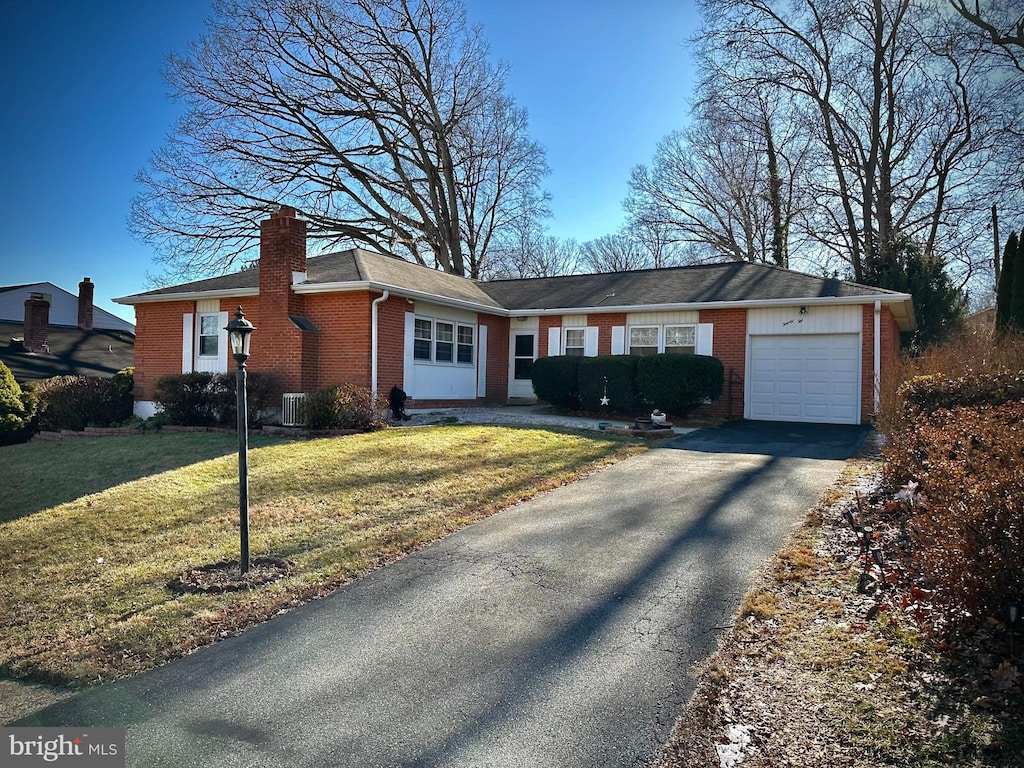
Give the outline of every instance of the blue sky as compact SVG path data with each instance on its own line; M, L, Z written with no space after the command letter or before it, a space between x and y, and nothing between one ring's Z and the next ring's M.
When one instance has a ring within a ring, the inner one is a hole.
M0 142L5 160L0 185L0 286L48 280L74 293L83 275L94 279L97 305L133 321L132 309L112 303L110 299L147 289L147 275L160 272L149 249L129 236L126 224L130 202L137 189L134 178L169 132L179 111L159 73L165 58L202 34L211 0L72 1L68 0L1 0L4 22L0 31ZM657 140L685 122L692 74L685 43L698 22L691 0L465 0L469 19L483 24L494 56L510 63L509 91L529 110L532 135L545 147L552 172L545 185L552 195L550 233L585 241L613 231L621 224L630 168L650 160Z

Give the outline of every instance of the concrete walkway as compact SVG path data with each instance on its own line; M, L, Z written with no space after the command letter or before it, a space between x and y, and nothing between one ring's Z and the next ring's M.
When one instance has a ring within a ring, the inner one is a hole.
M679 448L659 448L493 516L335 593L230 640L133 679L91 690L29 718L34 725L128 726L128 765L190 767L438 766L552 768L648 765L693 689L689 670L713 650L721 627L731 621L750 576L840 472L842 461Z

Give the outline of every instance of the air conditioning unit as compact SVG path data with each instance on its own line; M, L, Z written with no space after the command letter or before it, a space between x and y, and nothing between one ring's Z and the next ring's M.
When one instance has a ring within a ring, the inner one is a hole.
M285 393L283 397L281 423L285 426L302 426L305 422L305 393Z

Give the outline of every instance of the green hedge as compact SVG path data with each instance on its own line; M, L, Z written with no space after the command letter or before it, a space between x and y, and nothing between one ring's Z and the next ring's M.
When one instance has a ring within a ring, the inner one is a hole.
M697 355L661 354L653 356L640 357L637 364L636 382L645 404L655 407L664 412L683 417L706 401L716 399L721 396L724 379L724 367L720 360L711 356Z
M636 368L639 357L627 355L602 356L581 358L578 374L578 388L582 410L595 411L602 408L601 399L606 396L609 402L606 408L616 411L629 411L638 409L641 405L640 395L636 383Z
M157 381L154 390L154 399L168 423L185 426L201 426L234 425L237 421L235 384L237 373L214 374L207 372L194 372L163 377ZM277 404L272 398L280 389L278 376L272 373L248 372L246 393L249 426L258 426L261 422L261 415L268 408Z
M580 409L580 398L578 381L580 363L584 358L577 356L552 356L537 359L534 363L532 371L533 388L538 398L561 409L576 410Z
M64 430L81 431L87 426L106 427L120 424L132 418L134 381L134 368L127 368L120 371L112 378L105 378L81 375L58 376L40 382L36 389L39 400L39 429L55 431Z
M914 377L899 387L898 394L910 416L929 414L938 410L965 407L997 406L1005 403L1024 399L1024 372L1006 373L982 373L952 378L937 374Z

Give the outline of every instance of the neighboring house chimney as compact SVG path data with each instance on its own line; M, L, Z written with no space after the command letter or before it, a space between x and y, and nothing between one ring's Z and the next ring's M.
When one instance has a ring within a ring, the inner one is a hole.
M295 208L281 206L279 210L260 223L259 295L258 330L253 342L253 368L260 370L272 370L282 377L286 392L302 391L302 333L290 319L288 315L305 315L305 298L292 290L293 275L306 273L306 221L298 218Z
M24 346L30 352L38 352L47 350L50 302L40 294L32 293L25 303L24 334Z
M79 284L78 307L78 327L83 330L93 330L93 306L94 286L89 277L85 277Z

